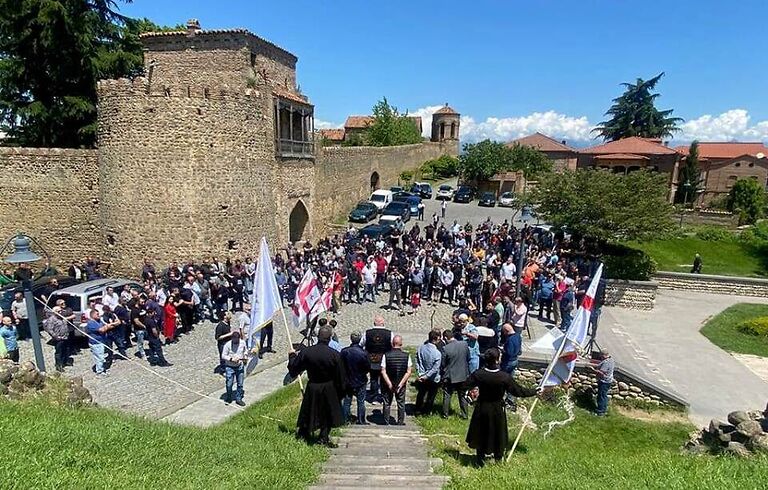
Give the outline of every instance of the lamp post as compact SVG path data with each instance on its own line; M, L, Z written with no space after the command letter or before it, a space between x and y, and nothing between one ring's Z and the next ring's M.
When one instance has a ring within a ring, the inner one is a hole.
M690 180L687 179L683 184L684 194L684 198L681 209L680 214L680 221L679 226L682 227L683 223L684 212L687 204L688 194L691 187Z
M36 364L39 371L45 372L45 365L37 316L35 303L32 293L32 279L26 279L21 281L28 317L29 326L35 354ZM0 255L11 243L13 244L14 252L3 260L10 264L17 264L34 262L44 258L31 250L31 244L34 239L21 233L15 237L9 239L5 246L0 251Z
M520 293L522 271L524 262L525 248L525 241L523 235L523 231L528 222L532 219L532 215L528 206L524 206L521 211L520 221L524 224L521 229L519 250L518 251L517 277L516 282L515 296L518 297Z

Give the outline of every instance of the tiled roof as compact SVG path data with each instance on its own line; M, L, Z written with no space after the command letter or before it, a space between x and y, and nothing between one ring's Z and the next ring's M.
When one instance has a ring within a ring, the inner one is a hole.
M310 102L301 96L290 91L279 87L275 87L272 92L275 96L305 105L312 106Z
M575 152L574 149L548 136L538 132L515 140L507 144L511 146L516 143L524 146L528 146L536 148L541 151Z
M768 148L761 142L700 142L698 146L699 150L699 157L703 159L729 159L747 155L756 156L759 152L768 157ZM679 146L674 149L680 153L687 156L689 151L689 146Z
M446 103L445 104L445 105L436 111L434 114L453 114L458 115L459 113L457 112Z
M363 129L367 127L374 122L374 116L361 116L357 115L355 116L349 116L345 122L344 127L352 129ZM420 132L422 129L422 120L420 116L407 116L413 120Z
M333 141L340 141L344 140L345 133L344 129L323 129L319 131L321 137Z
M243 34L257 39L277 49L298 60L298 58L292 53L276 44L269 41L254 34L248 30L243 28L231 28L229 29L200 29L195 31L194 36L207 35L232 34ZM165 37L174 36L188 36L188 30L180 30L178 31L145 32L139 35L139 38Z
M659 143L659 140L654 140L637 137L629 137L609 142L604 144L578 150L578 153L591 155L606 154L623 154L656 155L670 155L678 153L673 149L665 146Z
M615 154L601 154L594 157L594 159L599 160L649 160L649 157L641 155L634 154L620 153Z

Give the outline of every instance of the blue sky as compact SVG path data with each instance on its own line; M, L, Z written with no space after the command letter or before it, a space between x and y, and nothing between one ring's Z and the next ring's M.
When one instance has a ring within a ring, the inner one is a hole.
M298 78L302 89L315 105L316 119L329 127L343 123L347 115L365 113L383 95L401 109L425 115L446 101L462 114L462 133L467 141L483 138L510 139L537 130L584 145L590 137L588 133L621 90L620 83L667 72L660 85L659 108L671 108L687 121L677 140L768 140L768 49L768 3L764 0L715 1L711 0L641 1L608 0L450 1L270 1L137 0L121 6L122 13L136 17L147 17L160 24L184 23L189 17L199 18L203 28L244 27L298 55Z

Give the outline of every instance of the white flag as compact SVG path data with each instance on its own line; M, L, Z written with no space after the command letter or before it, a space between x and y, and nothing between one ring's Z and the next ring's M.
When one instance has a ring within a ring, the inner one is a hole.
M246 344L251 350L256 344L256 334L272 320L273 315L281 309L282 305L270 254L266 239L262 237L251 300L251 310L249 330L246 336Z

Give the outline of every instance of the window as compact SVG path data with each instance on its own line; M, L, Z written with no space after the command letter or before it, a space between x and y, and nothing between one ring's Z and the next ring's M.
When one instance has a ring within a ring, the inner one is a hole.
M749 168L753 168L754 166L754 162L750 162L748 165Z
M457 123L453 122L451 124L450 134L450 138L452 139L456 139L456 124Z
M314 130L313 108L309 105L277 98L274 107L274 121L276 145L276 151L281 157L300 158L314 158L314 146L311 136Z
M728 180L726 186L728 189L732 188L734 184L738 179L738 177L734 175L732 175L728 177Z
M741 166L741 162L735 162L734 166L736 167L740 167Z

